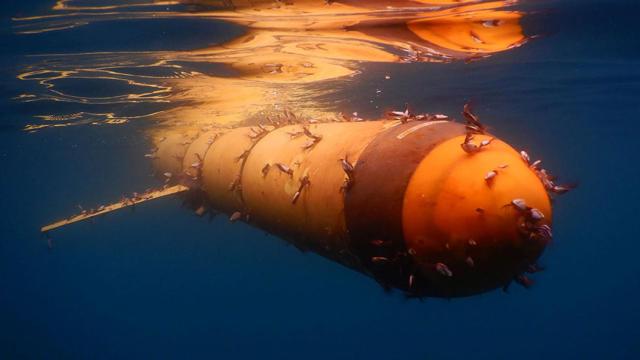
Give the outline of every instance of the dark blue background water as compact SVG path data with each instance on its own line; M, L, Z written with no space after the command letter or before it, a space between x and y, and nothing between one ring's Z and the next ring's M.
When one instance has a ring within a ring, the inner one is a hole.
M417 108L456 114L466 99L474 99L478 112L500 137L525 149L557 173L580 181L580 189L560 199L555 206L555 239L541 261L547 268L531 291L513 287L508 295L498 291L465 299L406 301L399 295L386 295L374 281L312 254L305 254L258 230L219 218L210 223L181 208L178 200L166 199L89 223L74 225L56 234L56 246L51 253L37 231L43 223L75 211L75 203L96 204L156 184L144 155L149 144L141 135L148 123L134 122L120 126L95 126L48 130L29 134L20 130L35 114L51 112L56 104L15 102L10 99L24 91L25 83L14 79L28 54L108 50L197 48L231 39L240 32L218 23L199 21L143 21L93 24L80 29L35 35L11 35L11 16L46 12L52 1L26 1L2 3L0 112L0 358L202 358L355 359L359 358L422 359L640 359L640 276L638 128L640 83L637 1L562 1L541 3L544 10L526 19L525 29L545 36L522 48L478 63L445 65L423 64L367 65L359 86L378 86L383 72L392 74L381 101L390 104L410 103ZM352 107L373 114L366 101L355 98Z

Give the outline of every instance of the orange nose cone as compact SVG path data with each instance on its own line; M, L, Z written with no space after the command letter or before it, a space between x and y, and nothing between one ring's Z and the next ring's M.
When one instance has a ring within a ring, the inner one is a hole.
M444 142L431 151L421 162L411 178L405 194L403 209L403 229L407 248L414 257L420 276L426 280L431 296L466 296L504 286L532 265L541 254L549 238L550 232L545 231L550 224L551 214L550 200L543 185L536 174L514 149L502 141L496 140L474 152L468 153L461 148L465 136L459 136ZM491 137L477 134L472 141L477 145Z

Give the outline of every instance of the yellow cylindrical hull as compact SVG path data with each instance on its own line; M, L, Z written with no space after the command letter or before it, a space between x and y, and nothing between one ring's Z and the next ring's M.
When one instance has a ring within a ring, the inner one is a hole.
M220 129L183 130L183 134L156 136L157 153L156 166L161 173L171 173L169 181L188 185L206 206L229 215L232 220L241 220L278 235L302 249L315 252L373 277L384 286L402 289L410 294L450 297L470 295L503 286L534 263L549 239L538 235L538 227L550 224L551 209L548 196L534 170L508 145L487 135L476 135L476 143L487 142L477 150L469 153L462 146L467 131L462 124L432 118L428 121L372 121L293 124L281 126L260 126ZM519 199L528 205L518 209L511 201ZM534 211L545 216L534 221L530 216Z

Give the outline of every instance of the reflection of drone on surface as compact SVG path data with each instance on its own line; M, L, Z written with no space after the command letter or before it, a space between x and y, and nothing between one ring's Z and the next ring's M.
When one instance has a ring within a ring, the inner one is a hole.
M174 88L186 90L182 94L200 109L184 108L170 115L175 119L187 119L208 123L202 114L215 114L219 123L251 123L253 117L260 118L264 112L281 111L290 104L310 118L324 118L333 116L326 109L334 106L318 103L318 98L339 88L339 84L327 80L348 79L360 73L363 63L388 63L474 61L523 44L527 40L519 24L521 13L496 9L505 2L495 2L466 5L460 2L434 11L433 7L397 10L395 15L363 8L338 4L327 6L315 1L271 8L243 8L239 6L233 11L212 14L248 26L247 33L227 43L209 48L178 53L162 58L169 61L177 60L225 64L236 72L232 78L200 77L192 81L185 79L176 83Z
M182 2L200 6L187 13L116 11L117 16L189 17L226 20L247 26L247 32L234 40L207 48L194 50L149 52L144 54L107 53L68 55L61 61L48 61L20 76L22 80L37 81L46 87L44 99L81 103L164 102L182 104L152 116L168 124L187 121L204 124L210 123L213 116L217 124L238 124L256 122L264 113L281 111L290 106L312 118L331 117L336 104L320 104L319 98L339 90L340 84L333 80L349 79L359 74L363 63L388 63L474 61L523 44L527 39L518 23L523 13L502 9L513 3L501 1L393 1L393 8L388 1L338 1L328 5L320 0L294 1L197 1ZM68 95L55 86L60 80L73 78L134 83L138 87L127 94L99 99ZM62 116L63 121L39 123L29 126L30 130L46 127L98 122L105 123L94 116L83 115L81 120ZM72 10L79 23L109 20L110 14L84 19L82 7L66 7L64 2L59 5L60 9ZM221 76L206 70L212 64L221 65L232 74ZM138 76L138 69L166 75L155 76ZM38 101L38 96L23 93L21 101ZM119 114L109 114L121 122L140 117L129 117ZM45 18L37 24L47 24ZM55 21L51 26L63 26ZM377 88L376 97L383 91ZM99 9L88 8L93 13Z

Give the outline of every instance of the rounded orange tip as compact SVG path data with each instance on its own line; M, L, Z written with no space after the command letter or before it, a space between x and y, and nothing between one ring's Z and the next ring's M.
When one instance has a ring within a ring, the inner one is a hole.
M461 136L455 137L436 146L421 162L411 178L405 194L403 208L403 229L406 245L418 265L419 270L433 285L436 295L453 296L469 295L505 285L529 266L540 256L549 238L539 235L541 226L550 226L551 206L546 190L534 171L510 145L486 135L475 135L471 140ZM472 145L461 146L466 142Z

